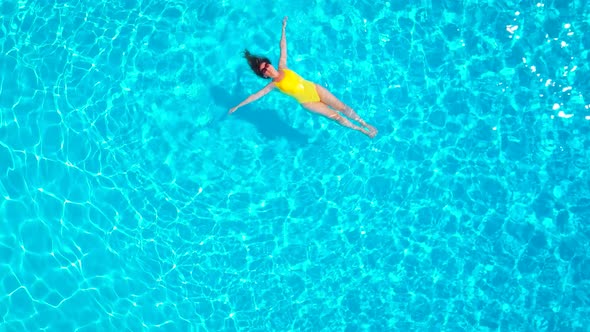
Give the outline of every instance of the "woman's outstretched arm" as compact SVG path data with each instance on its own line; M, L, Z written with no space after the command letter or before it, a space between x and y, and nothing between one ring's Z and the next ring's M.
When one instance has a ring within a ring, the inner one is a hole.
M282 29L282 34L280 44L280 52L279 69L284 68L286 68L287 64L287 51L286 34L287 16L285 16L283 20Z
M271 82L262 89L246 98L246 99L236 106L230 109L229 112L230 114L234 112L239 108L245 105L257 100L270 92L275 87L274 82Z

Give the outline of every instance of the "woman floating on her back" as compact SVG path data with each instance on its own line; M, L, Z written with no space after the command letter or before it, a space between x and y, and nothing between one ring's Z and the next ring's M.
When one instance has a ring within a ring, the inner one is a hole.
M283 18L282 35L280 43L280 56L278 72L274 67L268 58L264 57L255 56L246 50L244 55L255 74L263 78L270 78L273 80L259 91L251 95L229 111L230 114L236 111L239 107L243 106L260 98L268 93L276 87L282 92L296 99L303 107L312 112L320 114L333 120L344 126L361 132L372 138L377 134L377 130L372 126L366 123L361 117L357 115L353 109L343 103L322 86L306 80L302 78L295 72L287 68L287 48L285 32L287 21L287 17ZM362 126L357 126L341 115L341 113L360 124Z

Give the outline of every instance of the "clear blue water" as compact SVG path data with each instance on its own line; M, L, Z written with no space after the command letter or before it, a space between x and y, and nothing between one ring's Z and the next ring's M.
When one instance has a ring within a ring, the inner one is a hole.
M586 1L388 1L194 1L47 1L7 0L0 3L0 331L588 331L590 308L590 69L590 8ZM374 140L307 112L288 97L275 92L227 117L225 111L266 84L251 72L239 53L245 48L278 60L281 19L288 14L289 66L308 79L325 86L381 131Z

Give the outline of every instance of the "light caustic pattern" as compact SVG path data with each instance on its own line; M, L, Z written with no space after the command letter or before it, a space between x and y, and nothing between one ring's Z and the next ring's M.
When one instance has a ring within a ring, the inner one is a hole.
M124 1L116 4L97 1L2 1L0 15L0 330L202 330L378 330L566 330L581 331L588 325L588 233L589 204L588 93L588 9L582 2L526 4L507 1L355 2L316 1L312 8L305 2L238 2L197 1L191 6L175 1ZM381 130L373 141L303 111L282 95L273 94L227 119L222 114L264 83L251 74L239 53L244 47L276 57L282 16L289 15L289 65L303 75L329 88Z
M590 115L584 114L583 110L590 110L590 101L584 95L584 91L580 89L574 89L572 85L576 85L575 73L579 66L583 66L588 53L584 49L584 44L579 36L584 34L578 27L574 27L568 20L570 18L563 18L552 23L561 25L562 29L552 29L552 35L545 33L545 43L538 45L537 51L559 48L573 48L569 51L563 50L561 59L562 63L552 63L550 68L544 67L548 72L542 73L537 70L537 66L525 57L522 58L523 63L548 89L547 93L540 93L539 98L554 95L560 100L554 102L551 108L554 111L558 111L557 116L563 118L571 118L577 113L586 120L590 120ZM522 38L526 39L519 24L530 24L531 17L523 18L520 11L515 11L514 24L506 25L506 31L510 34L509 38L514 38L518 41ZM536 3L536 9L529 15L546 15L550 17L557 14L545 9L545 3ZM582 26L584 22L576 21L576 25ZM551 114L551 118L555 118L555 114Z

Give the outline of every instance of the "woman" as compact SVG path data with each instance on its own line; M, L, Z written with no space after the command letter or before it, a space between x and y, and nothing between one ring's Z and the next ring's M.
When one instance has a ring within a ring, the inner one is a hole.
M243 106L260 98L268 93L276 87L282 92L296 99L303 107L312 112L320 114L333 120L344 126L361 132L372 138L377 134L377 130L372 126L366 123L362 118L357 115L353 109L343 103L322 86L306 80L302 78L295 72L287 68L287 52L285 32L287 21L287 17L283 18L282 35L280 43L280 57L278 69L277 71L268 58L264 57L255 56L246 50L244 55L254 73L263 78L270 78L273 80L259 91L251 95L229 111L230 114L236 111L239 107ZM343 114L362 125L357 126L341 115Z

